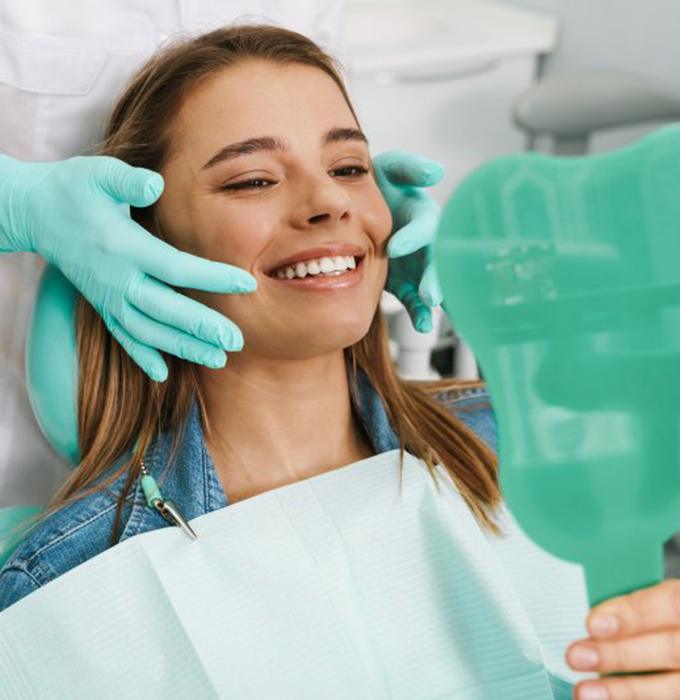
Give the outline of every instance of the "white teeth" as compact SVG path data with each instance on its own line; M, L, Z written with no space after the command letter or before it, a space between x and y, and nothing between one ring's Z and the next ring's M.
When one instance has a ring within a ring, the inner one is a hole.
M321 272L327 273L331 272L335 270L333 259L329 257L321 257L320 264Z
M349 269L351 270L356 269L356 261L354 256L334 256L300 262L276 270L274 274L280 279L304 278L308 275L329 274L341 274Z
M345 270L348 268L347 261L345 256L336 256L333 258L335 269L338 270Z

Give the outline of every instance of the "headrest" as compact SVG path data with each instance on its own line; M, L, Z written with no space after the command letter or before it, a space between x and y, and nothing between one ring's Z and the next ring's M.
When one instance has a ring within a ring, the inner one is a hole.
M78 460L77 419L77 357L75 315L78 292L58 269L48 264L42 273L29 323L26 347L26 384L31 407L42 432L54 449L70 462L75 464Z

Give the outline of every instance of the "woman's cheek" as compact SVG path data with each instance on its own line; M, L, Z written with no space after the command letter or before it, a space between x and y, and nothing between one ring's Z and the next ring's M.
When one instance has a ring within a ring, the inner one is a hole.
M200 233L197 237L200 249L199 254L208 259L240 267L252 273L259 255L272 237L270 221L260 221L261 212L255 212L253 206L244 207L230 206L212 212L209 218L197 224Z
M381 291L386 280L388 269L388 262L386 250L386 245L391 233L393 222L390 210L377 185L373 185L365 194L364 200L358 203L357 210L361 212L361 226L371 240L373 251L373 268L375 273L376 288Z
M388 205L376 184L364 210L366 219L366 228L374 242L377 251L384 253L384 248L392 232L393 222L392 216Z

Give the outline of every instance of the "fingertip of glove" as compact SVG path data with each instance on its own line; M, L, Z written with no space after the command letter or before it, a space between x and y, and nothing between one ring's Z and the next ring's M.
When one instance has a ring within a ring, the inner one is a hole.
M238 284L238 290L242 292L251 292L256 291L257 287L257 282L253 277L248 278L244 277L239 279Z
M415 329L422 333L426 333L432 331L432 322L429 314L421 314L416 317L414 324Z
M225 352L220 352L218 353L210 353L210 355L204 358L201 363L208 367L212 369L218 369L223 368L226 364L227 360L227 356Z
M420 246L418 242L402 238L403 239L390 241L387 246L387 253L388 257L401 257L417 250Z
M242 350L244 344L244 340L242 335L238 329L224 328L219 332L219 344L223 351L229 351L233 352Z
M152 173L144 187L144 198L149 201L153 202L160 196L164 188L164 181L161 175L157 173Z
M428 161L423 164L422 168L423 172L428 178L433 179L439 180L445 176L445 170L443 165L437 162L433 161Z
M163 368L157 367L151 367L146 370L147 375L155 382L162 383L166 381L168 377L168 371L167 367Z

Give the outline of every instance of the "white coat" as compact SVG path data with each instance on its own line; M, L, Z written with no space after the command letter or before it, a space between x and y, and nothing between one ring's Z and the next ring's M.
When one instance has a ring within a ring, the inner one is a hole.
M238 19L270 22L303 33L342 60L340 41L343 0L72 0L0 0L0 152L27 161L59 160L79 154L88 154L102 137L105 118L133 72L165 41L179 33L208 31ZM27 323L43 261L31 253L0 254L0 507L16 505L45 505L72 469L47 443L34 419L26 391L23 358Z

